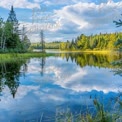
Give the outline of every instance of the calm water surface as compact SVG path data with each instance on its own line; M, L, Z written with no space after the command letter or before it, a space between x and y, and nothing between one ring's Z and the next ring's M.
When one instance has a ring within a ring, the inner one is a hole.
M121 58L120 56L106 55L81 54L80 54L58 54L58 56L53 57L37 58L33 58L25 60L12 62L8 62L0 63L0 122L40 122L40 120L43 122L54 122L56 121L55 117L58 112L63 112L69 109L75 114L80 112L83 113L86 111L86 107L89 107L89 111L93 112L93 99L98 99L106 106L110 100L116 97L122 90L122 81L121 72L118 73L118 69L122 69L118 66L113 66L112 62Z

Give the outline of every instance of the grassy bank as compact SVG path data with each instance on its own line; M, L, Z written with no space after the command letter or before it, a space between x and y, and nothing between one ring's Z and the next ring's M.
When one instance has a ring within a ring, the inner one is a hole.
M50 52L52 53L48 53L34 52L30 52L26 53L4 53L0 54L0 62L3 61L1 62L6 61L8 61L22 59L35 58L33 57L37 58L36 57L38 58L39 57L43 57L56 56L56 53ZM104 54L106 55L111 54L111 55L115 54L113 55L120 54L120 52L116 51L107 51L109 50L105 51L107 50L99 51L88 51L90 50L86 51L78 51L80 50L76 51L72 51L64 50L63 51L61 50L60 49L58 53L87 53L91 54L89 53L94 54Z
M34 58L39 57L45 57L54 56L54 54L48 53L43 53L33 52L31 53L12 53L0 54L0 62L7 61L14 61L12 60L16 61L14 60L19 60L31 58L36 57Z

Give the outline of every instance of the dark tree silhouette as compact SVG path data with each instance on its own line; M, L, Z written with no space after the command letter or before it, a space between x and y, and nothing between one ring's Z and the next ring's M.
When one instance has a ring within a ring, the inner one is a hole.
M41 45L42 52L44 52L45 46L44 35L44 31L42 30L40 31L40 35L41 43L40 41Z
M22 60L22 61L9 62L5 63L4 61L4 63L0 63L0 93L1 93L5 86L9 86L8 87L10 90L11 95L12 93L13 98L15 98L15 95L19 86L20 82L19 83L19 78L21 74L20 71L21 66L23 65L23 71L24 73L26 69L24 67L26 63L26 60Z
M119 19L118 21L113 21L116 25L118 27L122 26L122 20ZM122 14L121 13L121 15L122 15Z

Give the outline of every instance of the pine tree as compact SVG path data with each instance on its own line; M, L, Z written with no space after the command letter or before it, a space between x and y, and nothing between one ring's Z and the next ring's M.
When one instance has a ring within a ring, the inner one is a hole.
M118 46L118 44L121 51L122 49L122 40L120 39L118 39L116 43L115 41L115 46ZM113 21L116 25L118 27L122 26L122 20L119 19L119 21Z
M11 6L11 10L10 10L8 18L5 24L5 30L6 44L5 45L7 49L14 50L21 50L19 48L21 44L20 39L18 32L18 26L19 26L17 18L16 19L16 14L15 14L13 6Z
M8 17L7 22L12 24L13 26L13 33L18 33L18 25L19 27L18 21L16 17L16 16L13 6L11 6L11 9Z

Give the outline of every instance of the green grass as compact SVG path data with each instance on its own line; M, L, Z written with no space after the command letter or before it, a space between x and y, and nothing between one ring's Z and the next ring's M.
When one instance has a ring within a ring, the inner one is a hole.
M6 62L20 60L31 58L32 58L36 57L34 58L38 57L37 58L41 57L45 57L54 56L54 54L46 53L42 53L34 52L36 53L33 52L31 53L12 53L0 54L0 62Z

